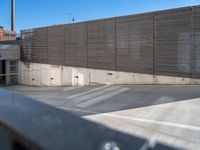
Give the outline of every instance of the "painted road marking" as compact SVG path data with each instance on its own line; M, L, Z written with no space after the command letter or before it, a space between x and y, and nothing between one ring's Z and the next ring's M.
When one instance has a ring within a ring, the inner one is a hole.
M115 91L121 88L118 86L111 86L113 87L109 87L102 90L91 93L84 96L78 97L79 98L74 98L74 103L80 103L84 101L93 99L99 96L100 96L104 95L113 91Z
M155 105L166 103L174 102L176 100L174 98L166 96L163 96L161 97L152 104Z
M101 113L93 111L84 110L80 109L70 108L59 107L59 109L68 110L79 112L95 114L98 114L95 116L100 116L109 117L113 118L126 120L131 121L137 122L148 123L152 124L165 126L179 128L183 129L196 131L200 132L200 127L191 125L177 123L162 121L152 120L139 118L133 117L131 117L116 115L108 113ZM82 118L86 118L92 115L87 115L89 116L85 116Z
M97 92L96 91L104 89L109 87L111 86L101 86L101 87L93 89L89 91L84 92L79 94L76 94L71 96L65 97L69 99L73 99L84 95L89 94L93 92Z
M77 105L78 107L85 108L95 104L106 100L110 98L123 93L129 90L129 88L120 88L116 89L113 89L115 90L108 93L104 93L103 95L103 93L99 96L88 100L81 103Z
M73 87L67 87L62 89L62 91L73 91L71 90L82 88L84 86L77 86Z
M59 107L56 108L60 109L65 110L78 112L87 113L94 114L98 114L98 112L85 110L73 108Z

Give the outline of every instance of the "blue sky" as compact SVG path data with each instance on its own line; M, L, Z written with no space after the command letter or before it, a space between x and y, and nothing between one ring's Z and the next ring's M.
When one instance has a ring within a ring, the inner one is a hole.
M116 16L120 16L132 14L152 11L173 8L200 4L200 0L16 0L16 29L18 32L22 29L58 24L69 23L70 18L74 17L76 22L95 19L111 17ZM6 29L10 29L10 0L0 0L0 25L3 25Z

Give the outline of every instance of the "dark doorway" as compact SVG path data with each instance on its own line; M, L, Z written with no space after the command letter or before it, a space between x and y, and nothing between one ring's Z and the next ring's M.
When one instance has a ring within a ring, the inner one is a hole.
M0 61L0 86L5 86L6 82L6 75L5 77L6 71L6 61Z
M14 74L9 76L8 75L7 82L6 84L10 86L11 85L17 85L18 81L18 74L17 76L18 70L18 62L16 60L13 60L9 61L9 67L7 71L11 74Z

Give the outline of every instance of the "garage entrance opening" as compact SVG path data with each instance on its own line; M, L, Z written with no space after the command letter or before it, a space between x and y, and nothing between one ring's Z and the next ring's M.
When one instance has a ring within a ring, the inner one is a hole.
M17 60L0 60L0 86L4 86L17 85L18 83L18 71L19 73L18 68L19 70L18 65L19 65Z
M6 61L2 60L1 62L0 60L0 86L5 86L6 84L6 78L5 73L6 75Z

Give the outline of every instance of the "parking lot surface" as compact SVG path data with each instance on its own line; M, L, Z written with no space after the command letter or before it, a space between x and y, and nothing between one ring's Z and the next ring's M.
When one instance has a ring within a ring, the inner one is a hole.
M32 98L36 100L53 106L59 109L73 113L81 117L97 123L102 124L110 128L140 137L149 139L152 144L159 142L180 148L195 150L200 148L200 86L188 86L181 85L177 86L167 85L135 85L129 86L125 85L97 86L73 87L40 87L20 86L21 85L9 87L8 89Z

